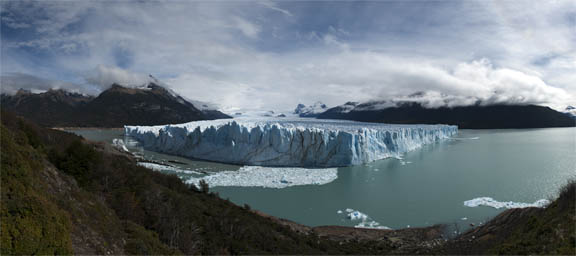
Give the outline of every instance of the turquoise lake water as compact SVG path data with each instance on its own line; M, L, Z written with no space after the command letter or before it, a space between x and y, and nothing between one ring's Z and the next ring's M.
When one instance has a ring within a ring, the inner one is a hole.
M360 166L338 168L338 178L332 182L324 185L304 185L279 189L254 187L215 187L211 190L239 205L249 204L252 208L272 215L312 226L327 225L338 225L355 226L359 221L353 221L338 213L348 208L360 211L381 225L393 228L424 226L435 224L457 224L461 229L484 222L504 210L483 206L473 208L464 206L464 201L480 197L491 197L498 201L507 201L532 203L540 199L554 198L559 188L569 179L576 177L576 128L550 128L546 129L502 130L461 130L455 138L421 148L405 155L403 159L384 159ZM238 170L239 166L192 160L131 148L148 159L165 162L172 160L171 164L189 170L199 170L210 173L226 170ZM123 130L72 130L88 139L111 142L115 138L123 138ZM176 173L183 176L187 174Z

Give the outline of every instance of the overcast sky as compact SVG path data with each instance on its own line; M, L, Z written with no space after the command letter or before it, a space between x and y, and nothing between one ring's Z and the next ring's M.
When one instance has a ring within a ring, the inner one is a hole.
M2 91L7 92L23 86L44 89L52 87L73 89L94 95L114 82L135 84L145 81L147 74L153 75L187 98L217 103L227 111L239 109L293 109L297 103L309 104L320 99L331 107L345 102L387 99L421 91L428 91L505 102L533 103L562 108L569 104L576 105L576 1L401 1L329 2L220 1L200 2L178 1L1 1L1 59Z

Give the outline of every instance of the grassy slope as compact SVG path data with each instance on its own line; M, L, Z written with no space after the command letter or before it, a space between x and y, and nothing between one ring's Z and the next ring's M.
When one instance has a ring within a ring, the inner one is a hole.
M35 171L42 168L41 156L32 148L28 144L26 137L20 136L15 136L2 125L1 130L1 146L2 182L1 191L2 195L1 214L2 221L1 226L1 254L5 255L22 254L69 254L73 251L70 235L71 223L67 212L59 208L55 200L43 193L42 181L37 178Z
M563 188L558 198L545 208L534 208L512 209L503 212L484 225L468 231L441 247L437 252L441 254L497 254L516 255L533 254L556 255L576 255L576 182L572 181Z
M165 254L178 252L159 241L156 234L128 221L121 221L112 210L96 195L79 188L75 179L56 169L47 159L48 152L58 148L49 146L50 142L55 145L66 145L80 138L57 132L39 135L40 128L8 115L3 115L3 124L1 128L1 182L2 199L1 210L1 254L103 254L146 253Z
M576 255L576 208L575 204L576 200L576 182L572 182L563 188L558 199L552 202L546 209L526 218L525 222L515 226L511 235L490 249L490 253L505 254L551 254Z

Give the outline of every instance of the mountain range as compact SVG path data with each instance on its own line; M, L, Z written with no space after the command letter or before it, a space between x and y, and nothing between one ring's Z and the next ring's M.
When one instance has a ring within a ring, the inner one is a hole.
M190 121L218 119L231 117L205 104L197 106L167 88L161 86L159 82L153 80L147 84L139 87L127 87L115 84L95 97L88 96L59 89L52 89L42 93L33 93L21 89L14 95L2 94L1 99L1 106L3 110L11 111L45 126L54 127L122 127L126 125L153 125L190 122Z
M576 127L576 120L566 113L556 111L548 107L533 105L507 105L503 104L458 106L450 107L446 106L436 107L429 107L419 102L399 102L392 104L388 102L375 102L361 103L349 102L343 105L332 108L318 115L318 119L340 119L369 122L404 124L445 124L456 125L462 129L490 129L513 128L534 128L557 127Z

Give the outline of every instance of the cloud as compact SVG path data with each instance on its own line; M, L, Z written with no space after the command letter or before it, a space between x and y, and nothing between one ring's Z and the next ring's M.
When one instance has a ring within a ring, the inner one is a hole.
M259 1L258 3L272 10L277 11L285 15L290 17L294 15L288 11L284 9L279 8L273 1Z
M249 22L241 18L237 17L235 19L235 25L246 37L253 38L257 38L259 33L260 33L260 28L256 25Z
M115 83L125 86L132 87L141 86L147 84L150 80L149 76L141 73L133 72L116 67L100 65L94 69L84 74L84 78L86 83L98 86L102 90L106 89Z
M68 81L80 87L90 86L101 91L112 83L139 84L151 73L188 98L216 102L228 109L258 108L279 110L292 109L298 103L309 103L321 100L330 105L337 105L349 101L362 101L398 98L419 91L430 91L432 95L452 95L457 99L450 102L472 102L471 97L481 98L485 102L529 103L551 105L576 104L576 39L573 32L575 7L571 1L536 2L533 8L524 8L525 3L510 1L354 2L238 2L124 1L111 3L95 1L66 2L4 1L2 5L2 75L10 73L31 74L53 81Z
M14 94L20 89L29 90L33 92L41 92L53 89L64 89L75 92L91 95L98 93L99 89L89 86L54 80L47 79L27 74L17 73L5 73L0 76L0 83L1 93L6 94Z
M2 23L9 27L13 29L18 29L29 28L32 26L29 24L17 22L11 17L9 16L2 16L1 19Z
M254 61L238 71L231 69L225 72L225 76L218 72L203 72L182 74L167 81L177 91L197 97L210 99L229 107L238 106L255 109L268 107L270 102L274 102L275 109L291 109L295 103L305 103L314 102L319 99L330 105L338 105L348 101L363 101L396 99L420 91L429 91L452 96L451 106L473 104L480 100L484 104L538 104L562 107L574 99L565 90L551 86L535 75L508 68L495 67L486 59L457 63L453 65L443 65L419 59L396 58L373 52L344 52L320 58L315 55L310 57L305 53L297 58L288 60L273 56L258 56L259 61ZM425 104L431 107L439 107L440 97L432 104Z

